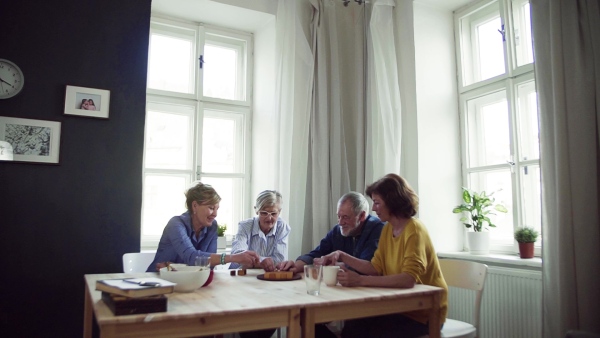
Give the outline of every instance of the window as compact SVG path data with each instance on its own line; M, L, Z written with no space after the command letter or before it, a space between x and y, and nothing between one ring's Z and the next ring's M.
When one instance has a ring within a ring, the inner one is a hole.
M475 3L455 13L455 24L459 70L459 87L462 143L463 147L463 175L464 185L475 191L495 192L494 197L508 208L509 214L498 213L495 217L497 227L490 232L493 250L499 252L516 252L516 245L513 239L513 233L518 227L529 226L541 231L541 206L538 109L533 67L533 54L529 2L525 0L489 0Z
M212 185L222 198L217 218L219 224L227 224L227 234L235 234L238 220L248 213L244 208L248 205L249 169L251 105L250 96L251 72L249 68L252 44L251 34L232 31L198 24L177 22L155 17L151 20L148 72L143 180L142 231L142 249L156 248L165 225L171 217L186 212L184 191L198 180Z

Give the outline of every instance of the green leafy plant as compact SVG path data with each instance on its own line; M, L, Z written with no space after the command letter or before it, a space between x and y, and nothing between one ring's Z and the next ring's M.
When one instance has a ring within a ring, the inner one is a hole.
M495 202L495 198L491 196L495 193L493 192L487 196L485 191L479 193L475 192L463 187L462 198L464 202L453 209L453 213L460 213L464 212L468 213L468 217L464 215L460 220L462 221L466 228L472 228L476 232L481 232L484 228L491 227L497 227L492 222L489 216L496 214L491 211L496 211L506 213L508 212L507 208L503 205Z
M225 224L221 225L218 225L217 231L218 237L223 237L225 234L226 228L227 230L227 225Z
M534 228L528 227L523 227L515 231L514 236L515 240L520 243L535 243L539 234Z

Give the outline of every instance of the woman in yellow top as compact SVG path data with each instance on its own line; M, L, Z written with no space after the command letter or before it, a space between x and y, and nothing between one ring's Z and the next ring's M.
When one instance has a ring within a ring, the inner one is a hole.
M381 234L378 247L371 261L361 260L339 250L321 258L321 263L327 265L342 262L353 267L357 272L345 269L338 273L338 280L342 286L366 286L404 288L412 288L416 284L423 284L441 287L445 290L441 296L440 317L443 324L447 313L447 285L442 275L437 256L426 228L421 221L413 217L418 211L418 196L403 178L395 174L389 174L367 187L366 193L373 201L372 209L382 221L386 222ZM406 313L389 315L346 321L342 333L342 337L419 337L428 334L428 311L414 311Z

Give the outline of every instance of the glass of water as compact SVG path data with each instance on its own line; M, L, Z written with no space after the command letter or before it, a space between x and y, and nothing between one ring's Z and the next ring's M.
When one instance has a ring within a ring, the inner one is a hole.
M304 265L304 277L306 284L307 294L319 296L320 292L320 287L323 276L323 265Z
M210 256L197 256L195 260L195 266L200 266L201 268L201 270L209 270L210 268Z

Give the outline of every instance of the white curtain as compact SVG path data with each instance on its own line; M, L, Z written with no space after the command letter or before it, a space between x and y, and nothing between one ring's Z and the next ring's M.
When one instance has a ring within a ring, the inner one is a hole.
M361 5L352 1L346 7L341 0L310 0L313 7L312 34L312 49L315 60L315 72L312 109L310 127L309 169L308 174L310 184L307 195L312 204L312 214L307 215L310 226L303 233L312 239L312 243L307 243L307 250L317 244L336 223L337 201L341 195L352 190L364 193L365 186L388 172L399 173L400 159L400 100L397 64L394 39L393 0L377 0Z
M543 223L543 337L564 337L567 330L576 329L600 333L600 218L599 214L600 196L600 8L598 0L531 0L531 6L540 115Z
M369 57L367 103L367 143L365 184L369 184L389 173L400 174L401 124L401 103L398 74L397 57L395 52L394 21L393 14L394 0L380 0L374 1L371 18L369 25L368 44Z
M309 213L310 209L306 204L309 134L310 106L312 90L314 62L308 39L301 22L302 18L310 18L310 7L304 2L293 0L279 0L277 16L276 39L276 89L275 98L278 117L279 148L276 173L279 190L288 200L284 209L285 217L292 226L290 238L304 238L303 231L305 220L305 213ZM302 251L302 242L293 239L289 244L289 257L294 260Z
M351 190L364 192L365 186L389 172L399 173L400 161L400 99L394 37L393 0L378 0L360 5L352 0L346 8L341 0L308 0L311 4L305 8L306 1L279 0L277 19L277 110L280 114L279 128L278 189L289 198L289 215L285 215L293 227L291 236L303 239L290 241L290 258L313 249L337 221L336 215L337 201L341 195ZM309 33L302 25L310 21Z

